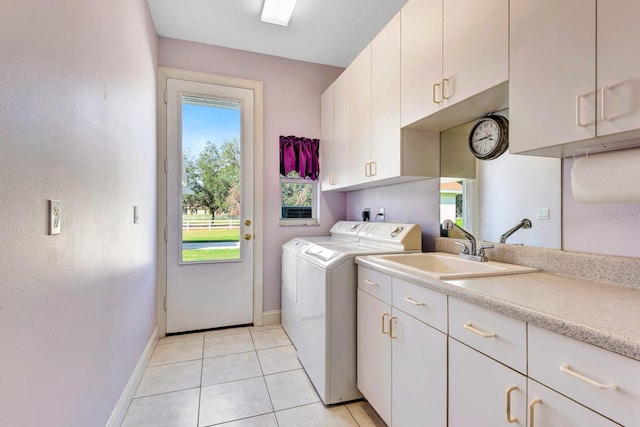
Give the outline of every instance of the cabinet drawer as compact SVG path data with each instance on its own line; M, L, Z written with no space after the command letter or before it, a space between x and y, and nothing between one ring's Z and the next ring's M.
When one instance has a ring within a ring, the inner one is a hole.
M392 292L391 289L392 282L392 278L390 275L382 273L366 267L358 266L358 288L383 301L391 305Z
M529 330L529 376L534 379L602 414L624 425L638 425L640 418L640 362L576 340L530 325Z
M526 335L526 323L475 305L449 298L449 335L464 343L522 373L526 374L527 368Z
M393 306L443 332L447 333L447 299L446 295L430 290L415 284L410 283L400 279L393 278L393 284L392 288L393 298Z

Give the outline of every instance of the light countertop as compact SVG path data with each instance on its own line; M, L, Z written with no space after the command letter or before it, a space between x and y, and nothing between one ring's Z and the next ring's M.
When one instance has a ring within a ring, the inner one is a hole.
M427 276L415 275L378 264L372 256L356 257L358 264L483 307L555 332L640 361L640 289L579 278L562 276L541 272L440 281Z

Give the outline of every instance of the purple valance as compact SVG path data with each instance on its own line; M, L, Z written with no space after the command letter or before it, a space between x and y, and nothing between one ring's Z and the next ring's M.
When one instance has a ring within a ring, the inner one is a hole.
M297 171L301 178L309 178L313 180L317 179L319 175L319 140L307 138L291 136L280 136L280 174L286 176L293 171Z

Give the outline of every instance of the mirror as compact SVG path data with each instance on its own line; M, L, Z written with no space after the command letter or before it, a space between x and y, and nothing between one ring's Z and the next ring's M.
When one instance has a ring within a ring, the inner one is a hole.
M450 219L479 239L483 241L561 249L561 159L521 155L513 155L507 152L493 160L478 160L471 153L468 146L468 136L476 120L442 132L440 144L441 166L441 197L440 222ZM448 236L459 238L464 237L453 230ZM508 118L508 109L495 113Z

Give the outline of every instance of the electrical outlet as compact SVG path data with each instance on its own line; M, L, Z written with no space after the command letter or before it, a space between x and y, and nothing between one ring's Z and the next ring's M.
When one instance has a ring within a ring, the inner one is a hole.
M383 222L385 221L385 209L380 207L379 212L376 216L376 221Z
M58 200L49 200L49 235L60 234L61 232L61 202Z
M134 204L134 213L133 220L134 224L139 224L140 222L140 211L139 206L135 206Z

